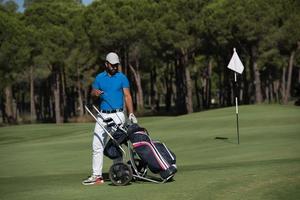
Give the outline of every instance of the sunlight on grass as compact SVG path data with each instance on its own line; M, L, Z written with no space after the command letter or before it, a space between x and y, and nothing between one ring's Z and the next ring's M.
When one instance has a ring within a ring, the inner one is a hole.
M104 185L88 187L81 185L81 180L87 177L91 170L91 147L92 133L94 124L89 123L57 125L53 124L44 124L4 127L0 128L0 199L89 199L93 198L120 199L216 199L300 199L300 144L300 109L292 106L262 105L258 106L240 106L240 132L241 144L237 145L234 108L220 109L176 117L140 118L140 124L148 129L153 139L159 139L167 144L176 154L179 170L175 177L175 181L167 184L155 184L143 182L136 182L124 187L113 187L108 180ZM104 170L106 173L112 161L105 158ZM228 137L228 140L215 140L215 136Z

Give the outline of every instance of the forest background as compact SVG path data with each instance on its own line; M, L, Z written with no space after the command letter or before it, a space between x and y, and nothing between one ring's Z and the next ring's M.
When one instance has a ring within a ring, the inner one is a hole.
M251 104L272 103L287 104L291 102L300 105L300 59L299 55L300 43L300 2L296 0L129 0L95 0L86 7L80 0L24 0L24 12L18 12L18 5L12 0L0 0L0 124L47 122L57 123L87 120L83 105L93 103L90 93L92 83L97 73L102 72L105 56L108 52L115 51L120 55L122 65L120 70L129 77L136 112L139 116L154 115L179 115L233 105L236 93L240 104ZM233 53L235 47L245 67L243 74L238 76L238 90L234 91L235 87L233 72L226 68Z

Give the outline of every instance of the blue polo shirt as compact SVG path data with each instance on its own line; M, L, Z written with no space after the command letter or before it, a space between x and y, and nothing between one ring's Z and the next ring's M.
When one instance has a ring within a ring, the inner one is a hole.
M124 97L123 88L129 88L129 83L127 78L123 73L119 72L118 71L115 75L111 76L105 71L96 76L96 78L92 85L93 89L103 90L101 91L105 92L99 97L101 98L100 105L100 109L103 110L123 109L123 105Z

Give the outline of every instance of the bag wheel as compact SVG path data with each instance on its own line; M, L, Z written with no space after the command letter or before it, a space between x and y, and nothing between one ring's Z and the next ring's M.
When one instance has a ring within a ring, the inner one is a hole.
M141 174L139 175L145 176L147 173L147 163L138 158L134 158L134 164L138 172L139 173ZM128 161L127 164L132 167L132 170L134 174L136 174L133 168L131 161Z
M116 163L111 166L109 172L109 177L113 185L119 186L123 186L128 184L132 179L132 171L131 167L124 163L120 162L121 163Z

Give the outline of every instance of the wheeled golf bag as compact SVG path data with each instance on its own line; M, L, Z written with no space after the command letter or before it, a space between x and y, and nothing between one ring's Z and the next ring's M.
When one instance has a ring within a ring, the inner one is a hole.
M152 141L146 129L140 127L136 124L132 124L134 125L129 126L127 133L135 151L142 160L147 163L149 170L155 174L159 173L164 180L173 175L177 172L176 163L176 158L175 154L162 143L158 141Z

